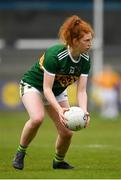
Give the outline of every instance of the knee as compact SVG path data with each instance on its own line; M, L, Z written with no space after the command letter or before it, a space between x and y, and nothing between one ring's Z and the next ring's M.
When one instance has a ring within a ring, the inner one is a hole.
M32 117L31 122L33 128L39 127L42 123L44 119L44 112L43 114L41 113L42 114L37 114Z

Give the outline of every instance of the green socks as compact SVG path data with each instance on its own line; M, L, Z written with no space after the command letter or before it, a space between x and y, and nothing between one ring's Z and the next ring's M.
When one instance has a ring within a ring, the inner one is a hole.
M54 160L57 162L62 162L64 159L65 155L58 155L56 152L55 155Z
M26 152L27 147L25 147L21 145L20 144L17 150L19 152Z

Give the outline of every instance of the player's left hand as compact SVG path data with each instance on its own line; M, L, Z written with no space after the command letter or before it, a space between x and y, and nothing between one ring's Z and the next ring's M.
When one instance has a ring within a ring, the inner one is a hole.
M90 116L88 112L86 112L85 115L86 125L85 123L85 128L88 128L89 126L90 120Z

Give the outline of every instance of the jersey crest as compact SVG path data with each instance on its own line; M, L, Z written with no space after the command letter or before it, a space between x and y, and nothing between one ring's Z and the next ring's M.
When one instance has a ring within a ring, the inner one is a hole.
M71 66L70 65L70 69L69 74L74 74L75 72L75 67Z

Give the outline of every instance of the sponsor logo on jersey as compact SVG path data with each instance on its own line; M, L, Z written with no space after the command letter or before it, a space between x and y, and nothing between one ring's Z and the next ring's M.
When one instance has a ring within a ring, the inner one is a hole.
M55 80L59 82L60 83L62 87L66 87L72 84L77 80L78 80L78 77L77 76L65 75L56 75L55 78Z

